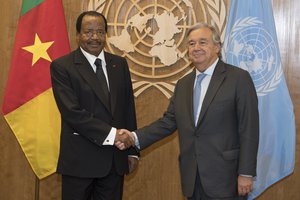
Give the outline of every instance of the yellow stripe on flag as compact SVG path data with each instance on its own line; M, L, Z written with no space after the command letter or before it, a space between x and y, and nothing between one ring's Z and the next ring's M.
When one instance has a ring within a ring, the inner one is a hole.
M60 137L60 114L57 108L52 92L52 88L49 89L15 110L4 116L13 131L33 170L40 180L41 179L55 172L58 158Z

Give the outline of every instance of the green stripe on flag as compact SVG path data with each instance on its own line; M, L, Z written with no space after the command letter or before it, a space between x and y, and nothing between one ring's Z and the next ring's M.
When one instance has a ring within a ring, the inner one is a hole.
M45 1L46 0L23 0L22 5L21 12L21 16L25 14L33 8L41 3Z

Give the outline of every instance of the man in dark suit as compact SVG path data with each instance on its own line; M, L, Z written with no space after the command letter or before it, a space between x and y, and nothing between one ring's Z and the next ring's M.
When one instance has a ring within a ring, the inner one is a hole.
M259 133L258 101L254 85L248 72L225 63L220 58L221 44L219 35L214 27L201 22L190 28L187 33L188 56L196 69L178 81L168 108L163 117L149 125L132 133L122 130L135 138L135 144L143 149L155 142L171 134L178 128L180 148L179 160L183 194L190 200L212 200L220 199L224 200L245 199L248 193L252 190L253 178L256 174L256 168ZM126 147L119 141L117 146L122 149ZM202 83L198 76L203 78Z
M61 138L60 151L57 169L58 173L62 174L62 200L85 200L89 199L98 200L122 200L122 195L124 174L134 169L137 163L137 158L131 155L139 154L132 148L125 151L120 150L114 146L115 141L120 139L118 132L120 128L126 128L130 130L136 130L136 120L134 100L131 79L128 64L124 58L103 51L106 42L107 22L103 15L94 11L83 12L78 18L76 23L77 37L79 48L69 54L55 60L51 64L51 74L53 90L57 105L61 114Z

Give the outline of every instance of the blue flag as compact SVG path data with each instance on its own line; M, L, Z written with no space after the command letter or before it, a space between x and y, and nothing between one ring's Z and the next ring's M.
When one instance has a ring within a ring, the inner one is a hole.
M295 123L293 107L285 80L280 57L272 8L271 0L231 0L231 4L227 24L223 49L223 56L226 62L244 69L249 72L255 85L259 101L260 133L260 137L257 161L257 176L254 180L254 189L247 199L253 199L258 196L271 185L290 174L294 171L295 157Z

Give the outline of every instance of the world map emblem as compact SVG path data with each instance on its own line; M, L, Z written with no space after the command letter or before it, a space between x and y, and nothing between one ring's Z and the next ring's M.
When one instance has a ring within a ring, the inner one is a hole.
M281 63L278 48L274 39L269 33L269 32L260 26L259 26L262 22L252 17L248 17L243 19L237 20L232 29L231 34L226 40L223 48L227 62L232 63L249 72L252 78L255 85L258 96L263 96L274 90L275 90L281 79L283 72L281 67Z
M222 28L225 21L226 11L225 5L223 1L212 1L171 0L167 1L161 0L152 1L132 0L125 1L121 0L108 1L102 0L90 0L86 2L86 9L99 11L106 16L108 24L108 33L106 50L112 53L125 57L129 65L133 84L134 94L136 97L151 87L155 87L160 91L169 99L172 94L177 80L184 76L192 70L191 64L187 56L187 52L185 36L187 31L190 26L200 21L207 21L207 11L215 16L224 16L220 21L219 17L217 20Z

